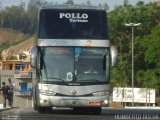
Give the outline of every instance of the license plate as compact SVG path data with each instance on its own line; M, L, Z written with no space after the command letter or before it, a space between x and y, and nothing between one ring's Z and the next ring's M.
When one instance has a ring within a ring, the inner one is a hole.
M101 106L101 102L89 102L89 106Z

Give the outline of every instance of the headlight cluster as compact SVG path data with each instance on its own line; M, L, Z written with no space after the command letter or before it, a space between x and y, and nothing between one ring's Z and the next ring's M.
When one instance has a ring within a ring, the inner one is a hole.
M45 90L39 90L40 94L49 96L53 96L57 94L53 91Z
M109 91L100 91L102 92L97 92L91 94L94 96L104 96L109 95Z

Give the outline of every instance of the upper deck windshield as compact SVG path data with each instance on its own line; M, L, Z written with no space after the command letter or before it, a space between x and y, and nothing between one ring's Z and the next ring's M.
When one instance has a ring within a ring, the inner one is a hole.
M40 11L39 23L39 27L38 38L43 39L108 39L107 24L107 16L105 11L103 10L94 10L74 9L44 9Z

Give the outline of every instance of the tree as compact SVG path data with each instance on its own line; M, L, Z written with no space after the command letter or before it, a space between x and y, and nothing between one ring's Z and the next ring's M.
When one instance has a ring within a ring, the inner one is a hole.
M2 0L0 0L0 10L4 9L3 8Z
M160 78L159 76L160 70L160 57L159 59L160 51L159 52L160 45L160 41L159 37L158 37L160 33L159 31L160 29L158 19L158 14L160 14L160 10L159 9L156 5L155 3L150 3L146 5L141 4L141 7L137 6L139 5L134 6L130 5L117 6L114 10L109 12L108 14L109 22L111 44L113 44L118 48L120 61L119 59L120 64L116 70L114 68L113 72L116 77L113 76L111 81L115 85L119 85L122 83L119 83L118 79L121 80L123 76L125 75L126 78L129 84L127 85L130 85L129 81L131 80L131 29L124 26L124 23L136 22L140 22L141 26L135 29L134 47L135 51L134 57L135 65L135 73L139 74L141 73L146 79L146 74L149 73L148 71L150 70L150 73L154 79L148 77L148 79L152 80L154 84L151 85L155 87L156 82L160 89L160 85L158 82ZM139 76L135 76L135 86L140 87L145 87L144 82L146 85L144 78ZM122 70L125 74L122 74ZM148 84L147 82L148 86L149 88L149 82Z
M136 76L139 87L153 88L157 88L158 78L157 80L157 75L156 75L154 70L149 69L146 71L141 70L137 72Z
M2 42L0 45L0 54L2 51L3 50L9 47L10 45L9 41L4 41L6 42Z
M3 27L3 21L4 23L3 16L3 7L2 0L0 2L0 23L1 25L0 26Z
M149 68L147 71L143 71L143 70L138 71L136 77L137 75L137 81L138 81L140 86L138 87L142 87L146 88L146 96L148 95L147 94L148 90L150 94L150 88L151 89L156 89L157 91L158 85L158 80L156 75L154 71L153 70L149 70ZM147 104L147 99L148 97L147 97L146 98L146 106ZM149 99L150 101L150 96L149 94ZM149 106L150 106L150 102L149 101Z
M105 3L104 2L103 7L105 10L109 10L109 7L107 3Z
M73 0L66 0L68 1L64 4L70 4L74 5L74 4Z
M13 55L9 56L8 55L7 60L17 60L17 57L15 56L11 56Z
M29 21L29 28L28 29L30 30L27 30L31 33L35 33L37 28L38 16L38 12L39 8L43 5L43 1L41 0L30 0L28 4L27 13L27 14Z
M139 70L136 74L137 81L138 85L137 83L138 86L136 87L146 87L145 82L145 75L146 77L145 72L144 70Z
M143 6L144 5L144 1L139 1L139 3L138 1L136 5L139 6Z
M147 48L145 52L145 60L148 64L150 67L151 68L160 67L160 59L159 54L160 56L160 49L159 51L160 47L160 36L159 38L160 32L160 25L158 25L158 26L154 28L151 32L151 34L146 37L145 37L144 41L146 41L146 46Z
M89 0L87 0L86 3L87 5L91 5L91 1Z
M129 0L124 0L124 1L123 5L126 6L129 4Z

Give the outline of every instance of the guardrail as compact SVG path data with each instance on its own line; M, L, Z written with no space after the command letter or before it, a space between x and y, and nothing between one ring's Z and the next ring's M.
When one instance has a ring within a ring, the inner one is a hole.
M35 78L35 73L32 71L15 71L14 76L14 78Z
M31 96L32 92L30 91L15 91L14 94L16 96Z

